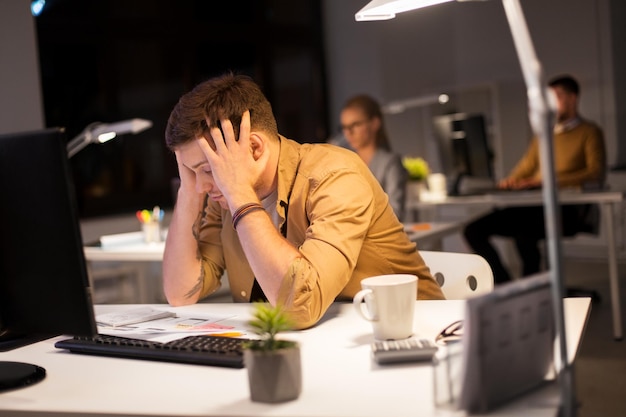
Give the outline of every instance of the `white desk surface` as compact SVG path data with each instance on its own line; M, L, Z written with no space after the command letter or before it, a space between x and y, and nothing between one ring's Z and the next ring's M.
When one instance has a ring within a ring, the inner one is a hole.
M511 192L500 192L488 193L480 195L454 196L448 196L441 200L423 201L412 201L407 203L412 208L425 208L434 206L451 205L476 205L503 206L507 207L514 206L543 205L543 195L541 190L535 190L521 191ZM624 192L607 190L605 191L591 191L563 190L557 194L558 203L567 204L606 203L614 203L624 201Z
M0 394L0 416L66 416L70 415L93 416L128 415L147 416L353 416L461 416L465 413L434 409L432 386L433 374L429 364L409 364L378 366L370 359L370 344L373 340L370 323L358 317L351 303L333 305L324 320L313 329L291 333L287 336L300 342L303 368L303 392L297 400L274 405L254 403L249 400L246 370L89 356L69 353L55 348L53 339L0 354L0 360L34 363L45 368L48 374L43 381L29 387ZM443 327L463 316L464 301L416 301L415 333L420 336L434 338ZM555 383L500 409L493 415L512 416L555 416L558 394ZM569 356L573 361L584 330L590 307L590 298L572 298L564 300ZM173 309L182 313L234 313L245 323L251 308L250 304L197 304ZM133 307L129 305L103 305L95 307L98 313Z
M107 248L103 248L99 246L84 246L85 259L88 261L153 261L158 262L162 261L165 244L162 242L158 243L144 243L128 244Z

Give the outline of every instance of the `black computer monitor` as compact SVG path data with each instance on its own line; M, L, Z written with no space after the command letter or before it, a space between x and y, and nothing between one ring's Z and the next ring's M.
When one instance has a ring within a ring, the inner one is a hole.
M64 132L59 127L28 132L0 135L0 191L3 197L0 206L0 309L0 351L5 351L59 334L80 335L93 335L97 332L76 205L75 192L70 174ZM14 367L0 361L0 387L6 388L8 373L15 371Z
M437 116L433 118L434 131L437 141L442 171L446 176L450 185L449 194L458 194L460 180L464 177L494 180L492 161L492 154L489 147L484 118L482 115L471 115L458 113L447 115Z

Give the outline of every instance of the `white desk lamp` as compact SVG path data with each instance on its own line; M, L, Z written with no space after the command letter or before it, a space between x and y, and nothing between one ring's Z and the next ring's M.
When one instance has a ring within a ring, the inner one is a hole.
M70 158L91 143L103 143L119 135L130 133L136 134L145 130L152 126L152 121L137 118L124 121L108 124L96 122L89 125L79 134L70 141L67 146L68 156Z
M399 114L410 108L426 106L432 104L446 104L449 100L449 96L446 94L434 94L432 95L427 95L394 101L386 104L382 107L382 112L386 114Z
M560 384L563 416L575 416L575 397L573 369L568 361L562 300L564 293L561 265L561 251L558 226L560 222L560 214L557 209L557 200L553 150L553 117L556 106L555 99L546 87L542 67L537 57L519 0L502 0L527 89L530 124L539 141L540 161L544 175L542 177L546 237L550 266L550 277L552 285L552 301L555 318L555 326L560 356L560 367L557 371ZM356 21L386 20L391 19L398 13L453 0L373 0L355 14Z

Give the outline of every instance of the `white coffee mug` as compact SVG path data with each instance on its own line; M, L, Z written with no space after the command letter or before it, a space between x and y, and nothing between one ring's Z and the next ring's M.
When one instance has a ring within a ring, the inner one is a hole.
M370 277L362 280L360 285L363 289L354 296L353 303L358 313L365 319L372 323L374 336L376 340L393 340L409 338L413 333L413 322L415 306L417 295L417 276L408 274L391 274Z

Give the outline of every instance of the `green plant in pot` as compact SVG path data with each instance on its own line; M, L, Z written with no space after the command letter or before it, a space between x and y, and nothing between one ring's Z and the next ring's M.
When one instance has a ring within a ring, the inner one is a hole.
M410 181L423 181L429 176L430 170L428 163L424 159L420 157L404 157L402 160L402 164L407 171Z
M278 339L276 336L281 332L292 329L291 321L281 306L271 306L270 304L256 303L254 308L253 317L248 324L260 338L247 342L244 346L244 362L248 372L249 388L252 401L270 403L277 403L295 399L300 395L302 384L301 362L299 345L294 341Z
M427 189L426 186L426 180L430 172L429 166L423 158L419 157L403 157L402 163L408 174L409 180L406 185L407 195L407 201L417 201L421 200L423 195Z

